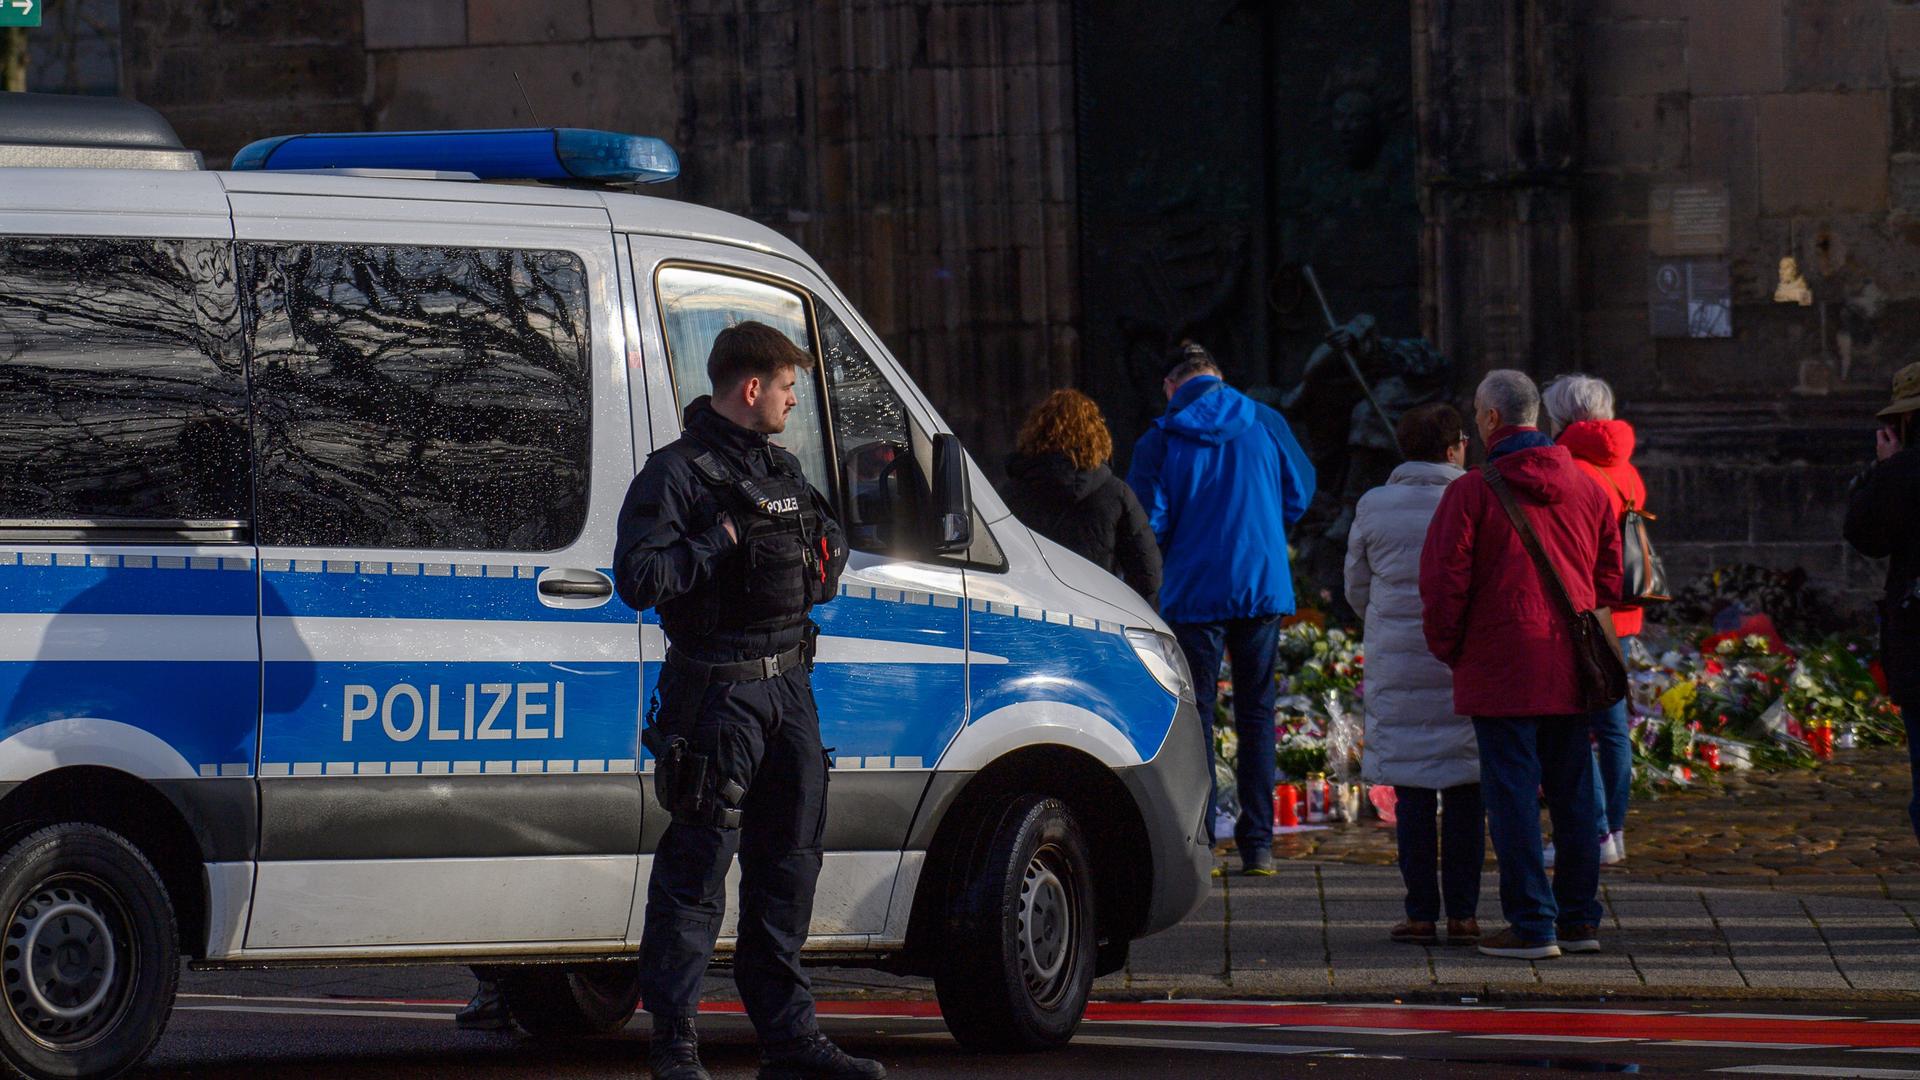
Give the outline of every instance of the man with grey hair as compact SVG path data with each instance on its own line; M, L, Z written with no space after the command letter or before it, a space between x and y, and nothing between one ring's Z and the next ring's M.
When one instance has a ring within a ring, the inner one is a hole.
M1500 874L1500 898L1509 928L1481 940L1479 950L1486 955L1534 960L1574 952L1598 952L1602 909L1597 899L1599 843L1594 826L1594 785L1588 733L1569 622L1504 508L1497 484L1509 492L1577 610L1618 601L1622 575L1620 535L1607 498L1564 449L1537 428L1541 395L1523 372L1496 369L1484 378L1475 394L1474 421L1487 452L1487 464L1449 485L1426 535L1419 566L1424 629L1429 650L1452 669L1455 712L1473 718L1479 747L1483 798ZM1544 792L1560 850L1550 884L1544 863L1536 791Z

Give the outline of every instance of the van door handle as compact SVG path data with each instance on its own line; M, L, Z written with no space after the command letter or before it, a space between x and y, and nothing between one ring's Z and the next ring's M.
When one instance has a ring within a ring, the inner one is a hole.
M575 598L602 598L610 596L612 591L611 583L604 578L588 581L571 580L562 578L550 578L539 582L538 589L541 594L554 597Z

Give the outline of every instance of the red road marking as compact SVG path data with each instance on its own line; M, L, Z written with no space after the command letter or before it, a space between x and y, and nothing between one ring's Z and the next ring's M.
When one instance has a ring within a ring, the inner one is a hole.
M1403 1009L1351 1008L1335 1005L1179 1002L1091 1002L1085 1018L1098 1022L1185 1022L1230 1027L1302 1024L1446 1031L1453 1034L1543 1034L1659 1040L1695 1039L1699 1040L1803 1043L1840 1047L1920 1047L1920 1025L1882 1024L1848 1020L1804 1021L1713 1018L1681 1014L1658 1016L1612 1014L1605 1012L1551 1012L1457 1011L1411 1007ZM820 1001L815 1008L823 1015L869 1015L894 1017L939 1018L938 1003L922 1001L834 1001ZM738 1002L715 1002L702 1005L703 1012L739 1013Z
M1815 1021L1728 1018L1685 1015L1632 1015L1599 1010L1574 1012L1426 1009L1415 1006L1386 1009L1322 1005L1186 1002L1095 1002L1089 1002L1085 1019L1096 1022L1173 1022L1216 1025L1221 1028L1301 1024L1442 1031L1453 1034L1542 1034L1658 1040L1695 1040L1804 1043L1838 1047L1920 1047L1920 1025L1845 1020ZM872 1016L937 1019L941 1016L937 1002L892 1000L819 1000L815 1011L828 1016ZM744 1009L737 1001L702 1002L701 1012L739 1015ZM419 1000L405 1004L465 1004Z

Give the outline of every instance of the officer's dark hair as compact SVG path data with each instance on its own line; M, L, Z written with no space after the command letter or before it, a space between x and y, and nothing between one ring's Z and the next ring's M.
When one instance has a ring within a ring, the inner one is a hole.
M1464 429L1463 418L1453 406L1444 402L1435 402L1416 407L1403 415L1396 426L1396 438L1409 461L1444 462L1448 450L1460 442Z
M812 354L796 345L781 331L758 321L745 321L722 330L715 340L707 362L709 379L715 394L730 391L749 378L756 377L768 382L787 367L811 371L815 362Z

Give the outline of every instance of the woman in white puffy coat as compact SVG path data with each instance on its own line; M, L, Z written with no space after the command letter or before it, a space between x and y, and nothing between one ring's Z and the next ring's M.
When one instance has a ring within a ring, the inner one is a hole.
M1364 620L1365 718L1364 780L1394 786L1399 864L1406 887L1406 920L1389 931L1394 940L1422 944L1439 942L1438 922L1444 900L1448 944L1469 944L1478 939L1476 912L1485 839L1476 740L1472 722L1453 713L1451 672L1428 651L1423 629L1418 566L1429 523L1448 484L1461 475L1467 445L1459 412L1444 403L1418 407L1403 416L1396 430L1408 460L1393 470L1387 483L1359 499L1345 563L1345 596ZM1440 827L1435 813L1444 806ZM1441 864L1436 886L1435 859Z

